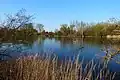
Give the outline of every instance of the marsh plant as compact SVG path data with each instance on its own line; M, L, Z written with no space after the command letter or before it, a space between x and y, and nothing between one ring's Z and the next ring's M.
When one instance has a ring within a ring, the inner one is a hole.
M59 60L59 58L58 57L54 55L55 56L45 55L33 55L29 56L22 56L19 58L18 59L5 62L1 62L0 65L0 80L113 80L115 76L115 73L111 73L108 69L107 71L107 66L105 65L101 67L101 64L95 64L93 60L92 60L89 62L83 67L84 60L80 61L79 59L79 55L74 59L76 60L69 59L71 58L64 60Z

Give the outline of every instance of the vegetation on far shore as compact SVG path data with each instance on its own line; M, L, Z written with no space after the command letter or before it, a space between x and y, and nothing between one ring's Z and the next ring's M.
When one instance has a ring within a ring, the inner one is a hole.
M6 20L4 20L4 21L0 23L0 39L1 41L12 40L27 40L25 41L32 39L33 39L39 35L41 36L48 37L106 37L108 35L120 35L120 20L116 18L111 18L107 21L106 22L92 23L87 23L82 21L78 22L80 21L73 21L69 24L61 24L60 27L61 25L60 29L57 29L53 32L48 32L44 30L44 25L42 24L35 24L31 21L34 19L32 15L26 15L26 10L23 9L21 10L15 14L13 15L6 15Z

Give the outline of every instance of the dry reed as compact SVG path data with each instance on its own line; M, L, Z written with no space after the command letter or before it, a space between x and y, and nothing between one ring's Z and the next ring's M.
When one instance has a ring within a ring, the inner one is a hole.
M111 73L107 70L106 66L100 67L100 63L99 65L94 63L94 61L92 60L83 67L84 60L80 61L79 60L79 54L76 58L75 61L73 61L70 59L65 61L61 60L59 60L57 56L50 57L52 56L48 55L42 56L36 55L32 56L23 56L18 59L14 60L15 61L1 62L0 65L0 80L113 80L115 76L115 73Z

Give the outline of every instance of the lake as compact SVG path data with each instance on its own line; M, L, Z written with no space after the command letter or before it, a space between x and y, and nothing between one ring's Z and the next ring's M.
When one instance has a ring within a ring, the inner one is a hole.
M26 55L27 53L32 54L53 54L53 53L57 55L60 59L64 59L64 57L71 57L73 59L75 58L73 57L79 54L80 54L80 59L84 59L85 62L87 62L93 59L97 62L97 61L102 62L108 60L102 57L106 56L104 48L111 50L109 49L113 49L110 47L115 47L120 48L119 40L112 40L97 38L87 38L83 39L77 38L46 38L39 37L39 38L33 41L24 43L25 42L12 42L14 43L6 42L2 42L0 46L0 49L3 49L8 48L9 51L7 52L6 50L6 53L10 55L12 58L16 58L20 56L21 55ZM110 70L110 71L115 72L120 72L120 55L118 54L116 55L114 55L110 61L109 60L108 66ZM4 59L7 58L8 60L8 57L4 57ZM2 56L1 58L3 58Z

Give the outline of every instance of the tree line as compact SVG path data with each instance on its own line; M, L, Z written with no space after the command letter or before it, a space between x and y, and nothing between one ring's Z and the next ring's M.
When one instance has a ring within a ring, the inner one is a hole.
M119 20L116 18L110 18L109 20L105 22L93 23L86 23L82 21L78 22L79 21L74 21L68 25L69 24L62 24L60 29L58 31L56 28L55 33L55 34L61 36L66 36L71 37L69 36L74 37L106 37L108 35L120 35L120 20Z
M42 24L33 24L33 22L32 22L34 18L33 19L33 15L28 15L27 16L26 11L25 9L21 9L21 10L16 13L17 14L11 15L12 14L7 14L6 17L5 21L1 22L0 25L0 40L28 40L33 39L39 35L41 36L50 37L104 37L108 35L120 35L120 20L116 18L111 18L108 20L104 22L94 23L87 23L82 21L78 22L80 21L73 21L69 24L61 24L60 27L61 25L60 29L57 29L53 32L48 32L44 30L44 25Z

